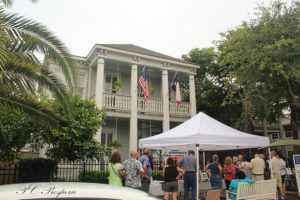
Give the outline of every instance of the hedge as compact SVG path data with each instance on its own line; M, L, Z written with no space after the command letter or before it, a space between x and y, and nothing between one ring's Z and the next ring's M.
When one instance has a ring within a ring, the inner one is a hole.
M19 183L34 182L48 182L53 180L55 170L56 170L57 165L57 161L56 161L49 159L39 158L35 158L37 159L21 159L18 163L18 179L17 179Z
M108 181L109 171L102 170L104 171L80 171L79 176L78 178L80 182L84 182L99 183L108 183Z

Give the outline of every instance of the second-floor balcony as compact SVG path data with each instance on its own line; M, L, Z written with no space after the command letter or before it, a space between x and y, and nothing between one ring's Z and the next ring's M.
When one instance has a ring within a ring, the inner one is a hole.
M104 107L109 110L111 111L120 112L127 112L129 113L131 109L131 97L129 96L117 94L112 94L104 93ZM137 108L138 112L142 114L157 115L163 115L163 101L164 100L160 99L151 98L146 101L141 97L139 97L138 100L137 104ZM169 103L170 115L176 117L176 116L181 117L188 117L191 115L190 112L191 107L190 103L183 102L179 105L178 106L175 102L171 102Z

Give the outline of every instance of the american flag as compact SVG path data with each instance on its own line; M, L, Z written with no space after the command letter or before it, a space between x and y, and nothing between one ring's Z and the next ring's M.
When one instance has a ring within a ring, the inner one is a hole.
M141 86L144 95L144 99L147 100L149 97L148 84L147 75L145 67L144 67L140 75L139 80L140 88Z
M179 81L179 74L176 72L170 86L173 91L175 94L176 104L178 105L182 103L180 90Z

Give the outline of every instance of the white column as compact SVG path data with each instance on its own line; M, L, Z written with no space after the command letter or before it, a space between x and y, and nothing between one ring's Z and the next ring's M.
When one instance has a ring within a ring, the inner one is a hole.
M169 95L168 78L168 70L164 70L166 69L162 70L162 89L163 107L163 131L166 131L170 129L170 121L169 104Z
M132 64L131 69L131 109L130 126L129 145L129 151L132 150L136 150L137 148L137 142L138 136L137 131L138 133L137 118L137 85L138 71L138 67L136 64Z
M91 82L92 78L91 79L92 75L92 66L88 65L88 82L87 86L88 84L87 91L87 99L91 99L91 84L92 80Z
M101 108L102 108L103 104L103 100L104 82L104 59L102 58L98 58L97 63L97 68L96 85L95 97L96 105Z
M189 75L189 84L190 96L191 112L191 116L197 115L196 114L196 99L195 88L195 84L194 75Z
M104 107L103 106L103 101L104 83L104 59L102 58L98 58L97 63L97 69L96 84L95 95L95 99L96 105L100 108ZM100 128L97 132L96 137L95 135L97 141L101 142L101 134L102 128Z

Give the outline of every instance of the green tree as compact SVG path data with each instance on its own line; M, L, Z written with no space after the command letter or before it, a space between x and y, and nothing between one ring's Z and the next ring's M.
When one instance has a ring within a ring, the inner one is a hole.
M40 131L40 128L36 125L25 115L19 112L0 112L0 160L5 161L13 160L15 158L22 148L24 148L26 144L30 143L31 138L33 133Z
M240 26L223 34L223 40L219 42L218 47L221 54L221 65L223 69L227 71L230 79L234 82L234 86L231 85L227 100L231 102L243 102L245 111L245 118L251 120L255 117L262 119L275 120L281 113L282 109L288 107L296 109L300 109L300 101L299 97L300 93L300 27L300 5L299 1L294 1L288 6L281 1L274 1L268 6L260 6L256 18L248 22L245 22Z
M43 140L42 144L44 143L49 144L49 148L47 152L48 156L52 158L57 160L62 159L75 160L80 159L95 158L99 158L104 153L108 153L106 147L101 145L95 138L96 133L100 128L103 124L105 119L105 112L97 107L94 101L81 99L79 96L73 96L70 101L73 110L71 114L72 116L64 111L63 106L59 101L55 100L51 102L51 104L54 110L61 115L71 120L60 122L57 128L50 129L50 131L42 136Z
M223 102L225 98L227 93L226 89L223 85L228 81L225 74L221 70L219 64L219 56L214 48L206 48L200 49L196 48L191 50L188 54L181 56L184 60L195 64L200 66L195 77L196 97L197 107L198 111L202 111L219 120L227 124L236 126L236 120L240 118L241 110L239 105L230 105L228 104L224 105ZM186 79L183 84L183 87L187 87L183 90L188 92L188 82Z
M69 51L59 39L44 26L36 22L9 12L5 10L5 6L11 6L12 0L0 0L0 110L7 110L5 111L16 110L21 111L37 121L45 123L57 123L61 118L49 109L49 105L39 99L39 92L45 89L62 102L65 108L68 109L68 101L65 87L52 72L37 59L36 52L44 55L46 60L50 59L60 66L70 87L74 85L76 81L77 72L77 68L73 59Z

